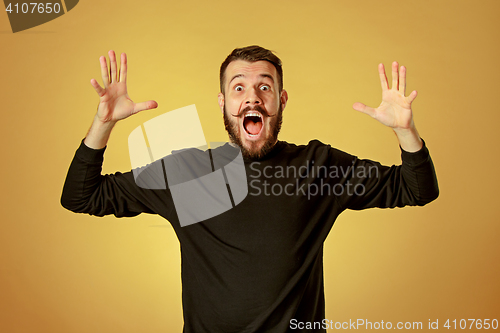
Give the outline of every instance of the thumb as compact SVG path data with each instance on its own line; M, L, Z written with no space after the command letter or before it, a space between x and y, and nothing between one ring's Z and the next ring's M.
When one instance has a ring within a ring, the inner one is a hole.
M134 110L133 112L134 114L144 110L154 109L158 107L158 103L156 101L152 100L144 102L134 104Z
M366 114L373 117L375 113L375 109L372 108L367 106L364 104L357 102L353 104L353 109Z

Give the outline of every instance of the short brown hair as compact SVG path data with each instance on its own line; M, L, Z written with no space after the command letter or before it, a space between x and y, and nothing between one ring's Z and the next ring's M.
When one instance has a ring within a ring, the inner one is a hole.
M230 55L228 56L222 64L220 70L220 88L222 93L224 93L224 88L225 72L228 65L233 61L238 60L242 60L252 62L260 61L264 60L269 62L273 64L276 69L278 77L279 88L279 92L281 92L283 88L283 76L282 65L281 60L273 53L274 52L256 45L248 46L247 47L234 49Z

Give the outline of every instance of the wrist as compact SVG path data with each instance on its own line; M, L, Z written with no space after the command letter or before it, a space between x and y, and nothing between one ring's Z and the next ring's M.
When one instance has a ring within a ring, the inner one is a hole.
M110 134L116 123L116 121L108 121L104 122L99 119L96 115L92 124L84 140L84 144L90 148L95 149L101 149L105 147L109 138Z
M94 118L92 126L101 127L99 128L108 129L112 129L117 122L118 121L112 120L105 120L101 119L97 114L94 117Z
M421 139L415 126L412 123L412 126L408 128L403 128L393 129L398 139L400 145L402 149L408 152L417 152L423 147L423 143Z

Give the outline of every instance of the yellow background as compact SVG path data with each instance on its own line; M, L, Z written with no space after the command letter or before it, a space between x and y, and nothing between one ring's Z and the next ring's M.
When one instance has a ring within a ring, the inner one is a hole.
M339 217L325 245L326 317L331 320L414 321L438 320L441 327L446 319L500 318L499 178L498 174L499 78L500 3L496 1L259 1L106 1L86 0L60 18L24 32L12 34L5 11L0 13L1 179L0 270L0 332L181 332L182 322L179 244L169 223L158 216L143 215L135 218L95 217L71 213L60 206L60 196L67 169L95 114L98 98L89 81L93 77L101 82L98 58L112 48L129 56L129 95L137 102L154 99L160 104L158 110L146 111L120 123L113 131L105 157L104 172L127 171L130 167L127 144L128 133L145 121L170 110L195 103L208 141L227 140L217 102L219 65L235 47L257 44L275 50L284 63L284 81L290 97L280 139L300 144L315 138L355 155L389 164L400 164L398 143L391 130L351 108L354 101L377 107L382 96L376 65L381 62L387 67L395 60L408 67L407 94L416 89L419 94L413 105L417 128L429 147L438 174L440 198L427 206L390 210L347 211Z

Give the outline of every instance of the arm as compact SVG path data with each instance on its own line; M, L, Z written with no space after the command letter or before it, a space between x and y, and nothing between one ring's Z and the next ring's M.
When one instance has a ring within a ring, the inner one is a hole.
M355 171L360 170L376 170L376 172L360 174L365 177L354 177L351 181L354 185L359 183L364 191L362 196L351 196L344 202L345 208L360 209L375 207L386 208L401 207L407 205L425 205L438 197L439 193L438 185L433 163L423 141L420 137L413 121L411 104L418 94L415 90L405 98L406 78L406 69L403 65L398 75L398 62L393 62L392 67L392 88L388 89L388 83L383 64L378 65L379 73L382 89L382 103L375 109L358 102L353 105L354 109L369 115L393 130L397 136L402 152L402 165L389 167L383 166L378 163L367 160L356 160L353 166Z
M110 175L101 175L103 159L105 148L99 149L93 149L86 146L82 141L80 147L78 148L68 171L61 198L61 205L67 209L76 213L86 213L92 215L101 216L113 214L118 217L128 217L135 216L141 213L154 213L152 208L148 206L147 194L141 189L136 186L132 172L122 173L118 172Z
M116 122L140 111L157 107L157 102L151 101L136 104L128 97L126 85L127 65L127 59L125 54L121 54L121 66L119 76L117 72L117 66L114 51L109 51L110 63L110 72L109 74L105 57L100 57L101 71L104 87L103 89L94 78L90 81L100 98L98 109L89 132L77 151L69 169L62 193L61 204L66 208L75 212L87 213L100 216L111 214L118 216L133 216L143 212L153 212L144 204L139 199L143 193L135 186L133 175L129 172L124 174L118 173L111 175L101 175L101 170L105 148L111 132Z
M343 208L358 210L377 207L382 208L391 208L409 206L422 206L436 199L440 193L433 163L424 141L422 141L423 146L419 151L411 153L401 149L402 166L384 166L379 163L370 160L358 159L349 155L353 162L344 162L344 168L349 171L346 177L341 182L346 190L344 196L340 198L340 203Z

